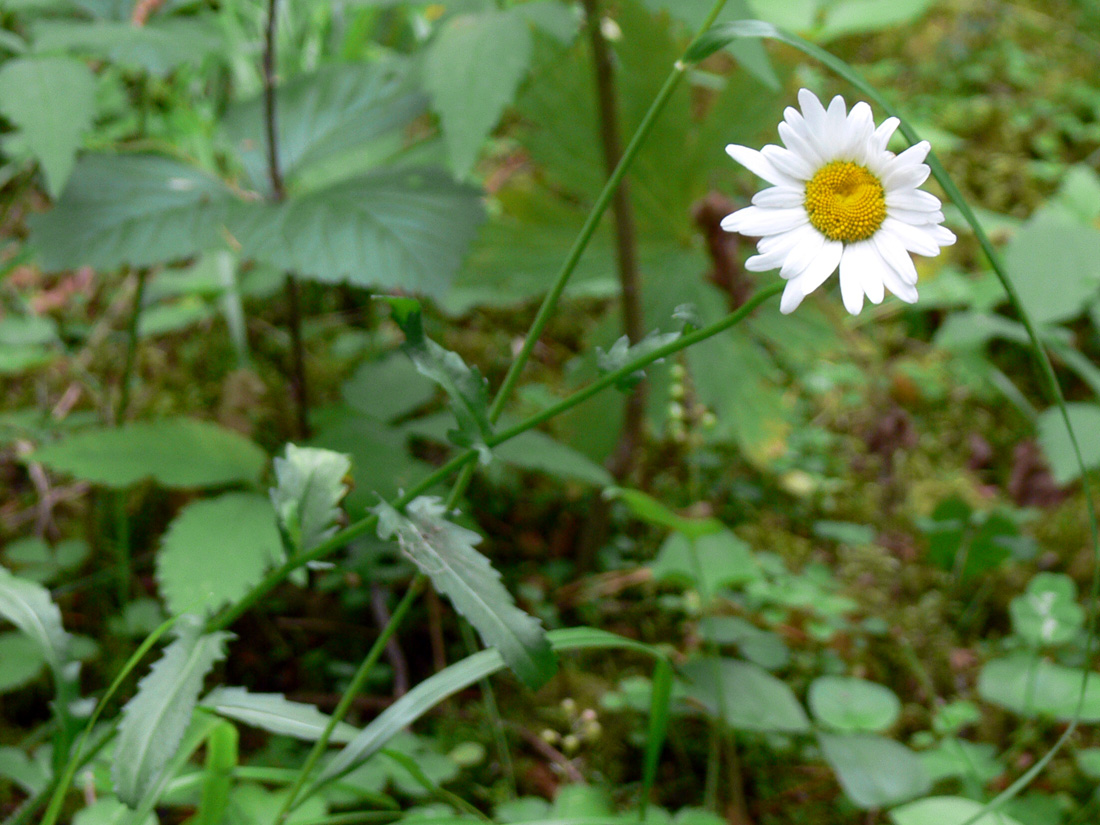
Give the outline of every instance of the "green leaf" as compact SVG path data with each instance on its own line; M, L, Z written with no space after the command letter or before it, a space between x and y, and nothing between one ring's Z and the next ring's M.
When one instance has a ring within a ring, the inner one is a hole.
M139 684L137 694L124 706L114 753L113 775L117 796L131 808L136 808L150 789L155 787L163 769L176 752L190 723L205 676L214 665L224 657L223 645L229 633L202 634L201 622L178 623L179 635Z
M53 470L113 488L126 488L148 477L169 488L193 488L239 483L256 483L264 470L266 455L257 445L234 432L212 423L193 419L176 418L150 422L129 424L116 428L86 430L67 436L32 453L25 460L43 463Z
M512 597L500 581L500 575L474 547L482 539L479 534L450 522L444 518L445 510L438 498L420 497L409 504L407 518L383 501L375 511L379 514L378 536L387 539L395 536L402 550L478 631L486 645L497 648L514 673L531 689L536 689L555 673L556 661L540 622L516 607Z
M224 717L279 735L284 735L307 741L317 741L330 718L312 705L292 701L277 693L252 693L241 687L217 687L202 700L199 704ZM335 728L330 741L337 743L348 742L358 733L357 729L346 723L340 722Z
M674 680L673 668L667 660L661 659L656 662L654 670L643 763L643 790L641 797L642 821L645 822L645 809L656 778L660 754L663 748L671 715L670 711Z
M228 805L230 791L234 781L234 772L238 765L238 733L235 726L227 722L223 722L211 731L207 740L200 805L193 825L221 825L225 816Z
M1083 626L1085 617L1084 609L1077 603L1076 583L1069 576L1044 572L1036 575L1029 583L1026 594L1013 598L1009 606L1014 632L1034 646L1063 644L1072 640Z
M0 566L0 617L10 622L35 643L43 659L49 664L55 675L59 675L63 664L68 660L70 637L63 627L60 612L47 590L39 584L16 577Z
M427 105L424 95L413 90L404 73L393 64L384 62L360 63L329 65L313 73L296 76L277 89L277 137L283 174L292 185L299 174L309 167L341 156L385 135L397 132L422 113ZM229 108L223 121L223 127L238 151L253 187L267 193L270 187L264 138L263 99L259 96Z
M808 691L807 700L815 719L837 731L848 733L879 732L892 726L900 715L901 704L896 694L886 686L854 677L822 676L814 680Z
M710 715L724 720L731 728L738 730L797 733L806 732L810 727L806 714L791 690L785 683L756 665L746 662L730 659L700 658L689 663L680 670L687 682L684 686L684 694L692 703L704 707Z
M52 547L40 538L30 537L13 541L5 546L2 555L5 563L17 575L43 584L48 583L77 568L86 560L90 552L87 542L82 539L70 539L59 541Z
M1080 474L1075 452L1059 408L1053 407L1042 412L1037 420L1038 440L1049 463L1054 480L1060 485L1066 485L1077 479ZM1071 402L1065 405L1073 430L1078 442L1086 469L1093 469L1100 466L1100 406L1091 403Z
M84 62L65 57L29 57L10 60L0 67L0 112L21 130L28 145L42 167L50 194L56 198L61 192L73 168L76 154L85 131L91 124L95 114L96 79Z
M391 739L447 698L504 668L505 663L499 651L492 649L478 652L423 680L384 711L358 734L322 771L315 785L305 792L309 797L317 787L345 774L362 764L388 743ZM590 628L571 628L548 633L547 638L555 651L624 649L659 659L664 657L653 647L603 631Z
M1100 270L1097 266L1095 253L1100 246L1100 230L1068 218L1050 210L1041 210L1033 216L1013 238L1005 250L1004 261L1009 276L1033 322L1037 325L1068 320L1081 314L1100 289Z
M545 433L535 430L530 430L493 448L494 455L498 460L519 468L542 472L564 479L577 480L600 488L612 485L615 481L607 470L584 455L557 441Z
M641 491L628 488L615 488L606 493L609 497L623 502L635 516L652 525L665 528L680 533L689 538L697 539L705 536L719 533L726 530L721 522L711 517L693 518L681 516L666 507L663 503Z
M881 808L901 802L926 793L931 788L931 782L918 756L899 743L887 738L868 734L844 735L820 734L818 738L825 760L835 772L846 795L859 807L866 810Z
M528 26L519 13L489 9L481 14L456 16L447 21L426 52L424 66L424 84L432 99L433 107L439 115L452 168L461 179L469 172L483 143L499 121L505 107L512 102L519 85L527 72L531 57L531 36Z
M440 170L429 168L380 169L381 170L294 197L282 204L240 203L230 212L228 229L241 245L243 255L324 283L344 282L388 290L396 289L438 295L445 291L484 216L477 189L456 183Z
M379 360L373 360L362 364L350 379L343 384L341 391L343 398L350 406L383 422L387 422L421 407L433 399L436 388L421 376L410 360L399 355L389 355Z
M349 489L343 482L352 467L348 456L328 450L307 447L303 448L288 443L284 459L276 458L273 465L278 485L269 492L282 529L297 552L307 552L335 533L340 513L340 503Z
M628 336L622 336L605 352L601 347L596 347L597 364L601 374L618 370L635 360L643 357L678 339L682 334L678 332L664 333L653 331L636 344L630 345ZM640 370L615 384L620 390L628 391L645 379L644 371ZM653 363L662 363L659 360Z
M1079 718L1076 712L1084 675L1083 671L1039 659L1032 655L1018 654L1005 658L992 660L983 667L978 680L978 692L984 700L1026 717L1043 716L1066 722L1076 718L1085 723L1100 721L1100 680L1095 673L1089 672Z
M230 492L213 499L199 500L187 505L172 522L163 538L156 559L156 576L160 593L172 614L192 613L208 615L244 596L282 556L282 546L271 502L262 495L245 492Z
M194 167L166 157L150 155L114 155L86 154L78 162L57 205L51 212L30 219L31 238L47 271L71 269L86 265L107 271L125 265L143 267L188 257L223 243L220 230L228 205L234 198L225 184Z
M0 748L0 777L10 780L30 794L36 794L46 787L51 777L48 762L44 762L40 759L30 759L21 749L6 746Z
M204 56L221 51L227 45L213 16L184 18L155 15L140 27L128 21L98 20L37 20L32 27L36 49L41 52L72 51L108 60L115 65L142 69L154 75L165 76L182 64L197 65Z
M721 587L741 585L762 578L760 567L754 558L750 546L732 532L724 529L720 532L705 535L692 539L679 532L671 533L662 545L651 567L654 580L698 588L706 601L714 597Z
M37 680L43 671L46 661L39 644L33 639L20 633L0 633L0 694L21 688Z
M984 807L981 803L961 797L941 796L922 799L892 810L889 815L895 825L962 825L967 822L971 825L1022 825L1019 821L999 812L991 812L974 818Z
M935 0L892 0L888 3L883 3L878 0L843 0L839 2L826 4L824 23L815 34L815 41L822 42L842 36L875 31L901 26L914 20L926 12Z
M743 658L771 672L788 666L791 656L789 649L779 634L757 628L745 619L734 616L706 616L699 623L699 633L701 637L715 644L724 645L735 645Z

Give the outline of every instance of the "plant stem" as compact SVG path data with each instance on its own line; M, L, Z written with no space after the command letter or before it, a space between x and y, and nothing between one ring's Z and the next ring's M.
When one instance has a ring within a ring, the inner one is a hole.
M115 412L115 424L120 425L125 422L130 403L133 379L135 370L137 349L139 341L139 322L146 289L148 270L140 267L136 274L137 281L132 309L128 322L125 358L120 381L118 402Z
M395 609L388 622L368 652L330 717L326 726L310 751L276 818L276 824L285 822L305 782L328 746L337 724L344 718L387 645L427 583L427 577L423 574L418 574Z
M624 177L614 191L612 205L615 228L616 250L623 329L631 345L638 343L645 335L643 310L641 303L641 287L637 261L637 238L628 182ZM612 54L602 33L599 0L583 0L594 66L600 133L607 175L612 175L622 159L622 153ZM641 381L627 397L624 412L622 434L609 463L610 472L618 481L630 475L643 434L646 406L646 383Z

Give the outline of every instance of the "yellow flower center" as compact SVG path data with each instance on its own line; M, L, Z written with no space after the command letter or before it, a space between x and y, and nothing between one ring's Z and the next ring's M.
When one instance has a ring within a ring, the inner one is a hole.
M849 161L833 161L820 168L806 185L804 204L812 225L829 239L848 243L867 240L879 229L886 216L886 208L884 190L880 180L865 167Z

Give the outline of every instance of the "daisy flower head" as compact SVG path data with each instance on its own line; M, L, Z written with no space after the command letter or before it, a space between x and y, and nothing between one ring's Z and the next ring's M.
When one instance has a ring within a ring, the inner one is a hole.
M876 128L869 105L860 101L848 112L842 96L835 96L826 109L813 93L803 88L798 95L801 111L788 107L777 130L784 146L767 145L760 151L734 144L726 146L730 157L773 186L755 193L751 205L727 216L721 223L723 230L758 237L758 253L746 261L748 271L766 271L777 268L787 282L781 301L781 313L790 313L838 268L844 307L853 315L860 313L865 296L876 305L883 300L885 288L908 304L917 301L917 272L909 253L934 256L957 239L942 223L944 218L938 198L917 188L929 177L930 169L924 162L931 146L924 140L896 155L885 147L900 121L892 116Z

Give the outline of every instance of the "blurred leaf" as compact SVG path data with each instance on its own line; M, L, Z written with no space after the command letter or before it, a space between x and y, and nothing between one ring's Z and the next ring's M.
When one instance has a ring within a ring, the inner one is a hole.
M450 17L428 47L424 61L424 84L440 117L444 137L453 170L460 179L466 176L476 160L481 146L497 124L506 106L513 101L517 88L527 72L531 57L531 33L523 17L515 11L490 9L479 14Z
M699 536L693 540L679 531L671 533L663 543L651 567L655 581L697 587L707 602L724 586L736 586L761 578L761 571L754 559L750 546L730 531L724 529L720 532Z
M743 658L767 670L772 671L785 667L790 663L790 651L780 635L769 631L760 629L741 617L731 616L705 616L699 623L699 633L702 638L716 645L736 645Z
M156 577L161 595L173 616L183 613L210 614L243 596L282 556L282 546L271 501L260 494L231 491L216 498L195 501L185 507L173 521L164 535L156 559Z
M224 717L280 735L284 735L307 741L317 741L330 718L312 705L289 700L279 693L251 693L243 687L216 687L199 704ZM335 743L347 742L358 733L357 729L341 721L334 729L331 741Z
M407 517L383 502L375 510L379 515L378 534L381 539L396 538L402 550L478 631L486 645L497 648L512 671L531 689L539 688L556 671L556 660L539 622L518 608L488 560L473 548L482 540L480 535L450 522L444 518L444 508L437 498L421 497L409 504Z
M582 454L559 442L545 433L535 430L530 430L493 448L493 454L496 459L522 469L542 472L563 479L580 481L600 488L612 485L615 481L606 469Z
M618 487L607 491L606 496L623 502L635 516L652 525L666 528L687 537L697 539L708 535L722 533L725 529L721 522L711 517L695 518L681 516L671 510L655 498L639 490Z
M60 674L62 665L68 660L70 637L63 627L60 611L52 600L49 591L37 583L16 577L0 566L0 617L10 622L36 645L42 657L50 666L56 677Z
M37 680L42 674L47 661L39 644L32 638L21 633L10 633L0 633L0 694L21 688Z
M809 720L794 694L785 683L754 664L731 659L701 658L690 662L680 670L686 681L684 695L712 715L723 720L734 730L796 733L807 732L810 728Z
M845 794L859 807L865 810L884 808L926 793L931 787L931 782L918 756L903 745L890 739L869 734L842 735L820 734L818 738L824 758L836 773Z
M238 766L239 751L238 747L239 739L238 732L235 726L227 722L223 722L211 731L206 742L205 755L200 803L193 825L221 825L227 811L230 791L236 778L233 774Z
M30 794L37 793L46 787L51 777L49 765L38 759L31 759L20 749L14 747L2 746L0 750L0 777L10 780Z
M846 733L879 732L891 727L897 720L902 706L896 694L886 686L854 677L820 676L812 682L808 691L807 700L815 719L835 730Z
M0 67L0 112L21 130L32 152L42 167L49 192L55 199L60 194L74 166L76 152L81 144L83 133L92 123L95 113L95 76L83 62L65 57L30 57L9 60Z
M893 0L887 4L877 0L841 0L836 2L825 4L825 17L823 25L815 33L815 40L823 42L842 36L875 31L901 26L913 21L930 8L934 0Z
M294 197L281 204L239 203L230 213L229 230L241 245L243 255L325 283L343 282L388 290L400 290L438 295L444 292L462 260L483 216L478 190L458 184L440 170L428 168L383 169Z
M142 26L137 26L128 21L98 20L40 20L31 25L36 49L41 52L70 51L106 60L115 65L142 69L154 75L165 76L183 64L194 65L207 56L219 53L225 46L225 41L213 17L168 17L155 15Z
M1081 476L1075 452L1059 408L1051 407L1040 414L1037 424L1039 442L1050 465L1051 473L1055 481L1063 487ZM1071 402L1066 405L1070 421L1078 442L1086 469L1093 469L1100 466L1100 406L1091 403Z
M627 336L620 337L606 352L601 347L596 347L596 357L599 370L603 374L616 371L631 362L650 354L664 346L673 342L682 336L680 332L661 333L653 330L636 344L631 345ZM621 391L629 391L646 377L644 370L640 370L615 383Z
M568 45L576 35L580 24L580 19L575 9L556 0L530 0L512 8L510 12L522 18L535 27L564 45Z
M1083 627L1085 616L1084 609L1077 603L1076 583L1067 575L1041 572L1035 575L1029 583L1025 594L1013 598L1009 607L1014 632L1031 644L1037 646L1063 644L1072 640Z
M984 785L1006 772L1006 768L997 758L997 750L994 745L987 743L978 744L955 738L946 738L932 748L920 751L918 755L928 776L934 783L947 778L957 778L974 781Z
M125 265L142 267L188 257L222 243L220 231L227 206L234 199L226 185L195 167L164 157L152 155L113 155L100 153L84 155L78 162L57 205L50 212L30 218L31 240L38 250L44 267L52 271L88 265L106 271Z
M5 546L2 554L5 562L20 577L43 583L49 583L65 573L79 567L87 558L90 552L90 546L82 539L70 539L59 541L52 547L40 538L29 537L11 542Z
M259 447L235 432L206 421L181 418L173 418L150 422L128 424L115 428L83 430L40 448L24 459L43 463L54 471L114 488L126 488L148 477L169 488L186 488L216 486L235 483L256 483L268 459Z
M431 401L436 393L432 383L424 378L409 359L396 354L391 354L381 359L368 361L362 364L342 386L341 393L345 401L354 408L383 422L388 422Z
M890 816L895 825L962 825L967 822L971 825L1021 825L1020 822L1000 812L992 812L973 819L984 808L981 803L961 797L941 796L921 799L890 811Z
M224 633L202 634L201 622L177 623L179 635L139 684L137 693L124 707L114 750L115 758L112 772L118 797L132 808L136 808L150 789L155 787L163 769L176 752L190 723L205 676L214 665L224 657L223 644L229 636Z
M425 110L425 97L414 90L402 70L391 62L332 64L310 74L299 75L279 87L277 93L277 134L282 172L292 187L296 177L309 166L337 156L405 126ZM239 153L253 188L268 194L270 186L264 137L262 96L229 107L222 125Z
M1048 210L1042 210L1033 216L1013 238L1005 250L1004 259L1008 274L1033 322L1039 324L1063 321L1080 315L1088 302L1095 298L1100 287L1100 265L1095 254L1100 245L1100 230L1066 218Z
M288 536L295 551L299 553L308 552L336 532L341 502L348 490L344 480L351 470L350 457L333 451L287 444L284 458L275 458L273 464L278 485L270 490L271 500L283 531Z
M1039 659L1031 655L1018 654L1006 658L992 660L983 667L979 677L978 692L984 700L1026 717L1043 716L1066 722L1074 718L1084 676L1083 671ZM1100 681L1095 673L1089 673L1079 720L1087 723L1100 721Z

